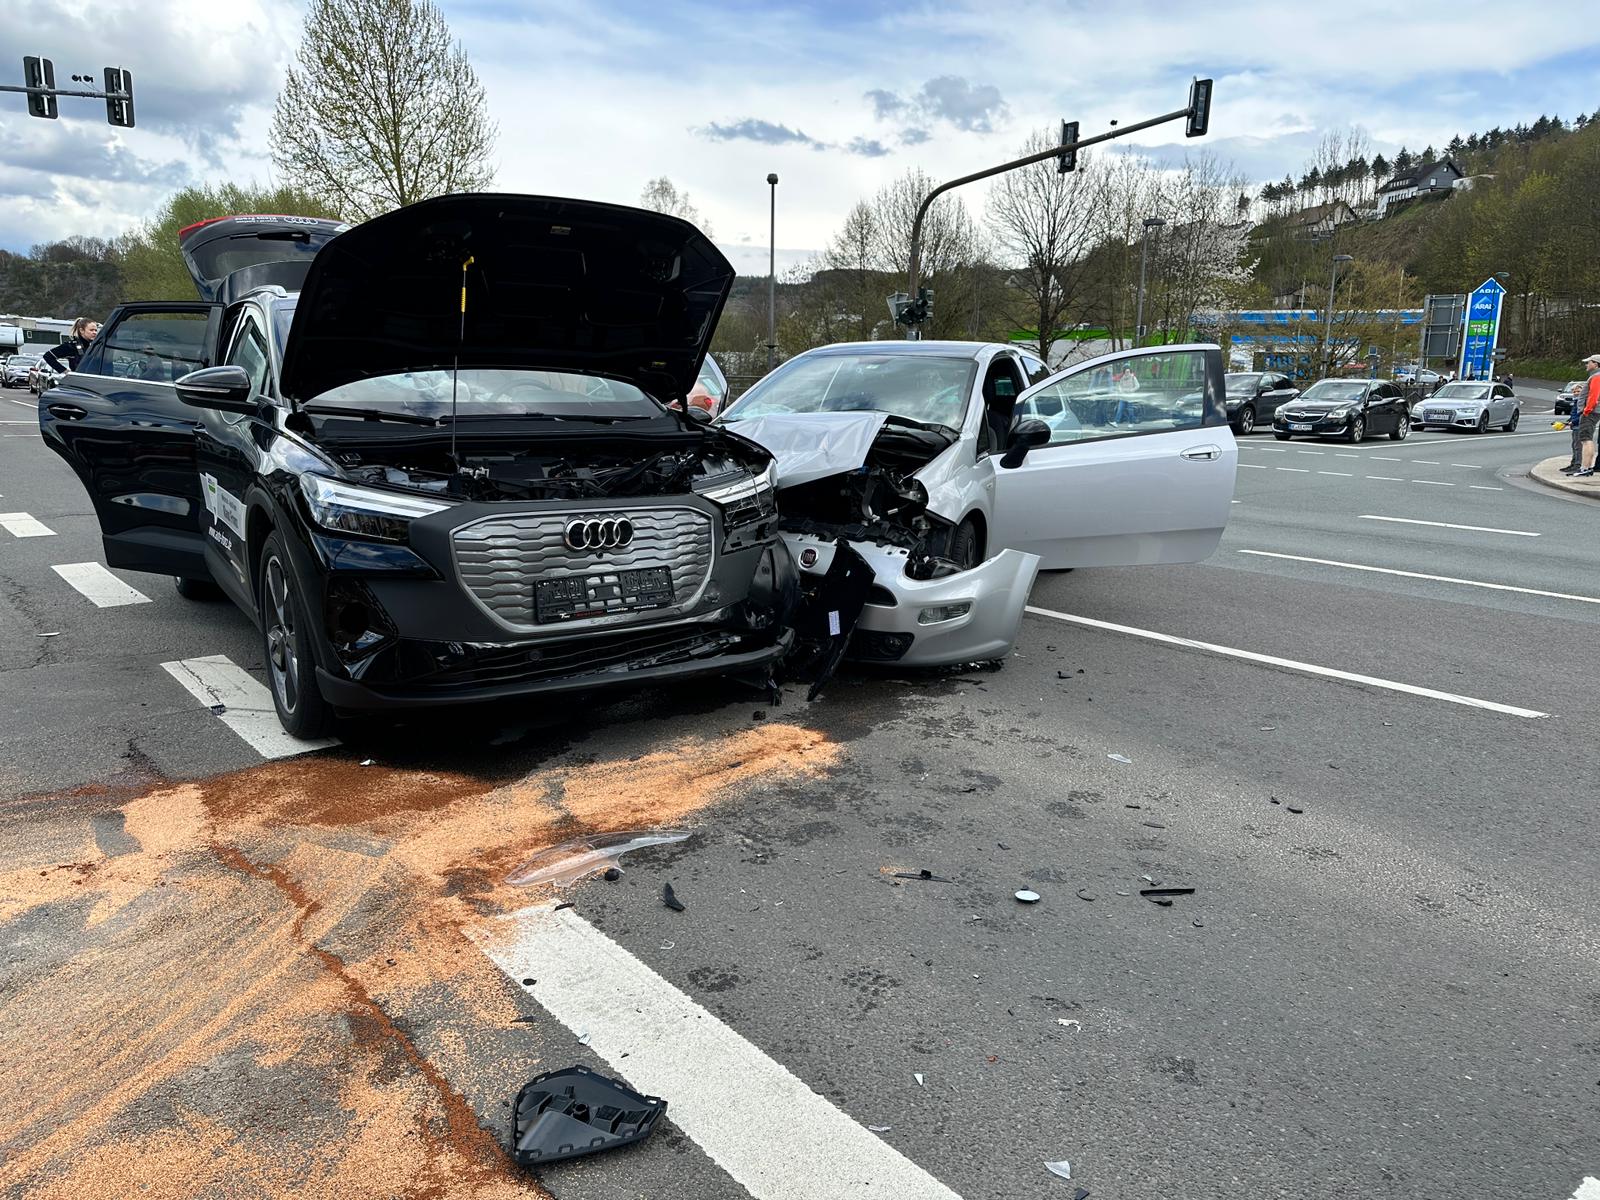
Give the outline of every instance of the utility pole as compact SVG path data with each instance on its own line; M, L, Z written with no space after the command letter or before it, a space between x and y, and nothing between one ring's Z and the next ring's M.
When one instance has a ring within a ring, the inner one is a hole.
M1335 289L1339 264L1353 261L1352 256L1342 254L1333 256L1330 284L1324 348L1324 364L1323 377L1332 375L1332 350L1331 335Z
M769 335L767 345L767 370L769 374L774 369L776 344L775 335L775 203L776 187L780 179L776 173L769 173L766 180L770 187L769 262Z
M1164 226L1165 221L1157 216L1144 219L1141 252L1141 265L1137 305L1136 326L1134 347L1142 346L1145 335L1144 312L1147 255L1149 235L1152 228L1158 229Z

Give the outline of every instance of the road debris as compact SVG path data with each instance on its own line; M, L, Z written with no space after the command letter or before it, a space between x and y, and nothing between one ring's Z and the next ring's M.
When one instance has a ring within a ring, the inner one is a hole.
M1259 727L1261 732L1270 732L1276 730L1276 726L1267 725Z
M361 761L360 765L364 767L375 765L375 759L368 758Z
M1166 826L1164 824L1156 822L1146 821L1141 823L1145 827L1160 830L1165 830Z
M870 1125L867 1127L870 1132L879 1133L887 1132L893 1129L891 1125L874 1126Z
M1153 887L1141 889L1140 895L1148 898L1193 895L1196 889L1192 887Z
M624 1147L647 1137L668 1108L666 1100L640 1094L620 1082L580 1066L539 1075L523 1087L516 1098L513 1121L513 1156L521 1166L534 1166Z
M1052 1174L1062 1179L1071 1180L1071 1167L1068 1161L1063 1160L1058 1162L1045 1162L1045 1168Z
M1128 756L1118 753L1108 753L1107 756L1110 760L1124 764L1131 764L1133 760Z
M1090 1194L1089 1189L1085 1187L1078 1187L1075 1191L1074 1196L1074 1200L1085 1200Z
M659 949L665 951L669 951L675 948L675 941L668 940L660 944Z
M939 882L953 882L948 878L935 875L929 869L925 868L915 872L898 871L889 873L895 878Z
M627 852L646 847L685 841L690 835L688 830L663 829L622 831L577 837L551 846L530 858L508 877L506 883L515 885L551 884L558 887L573 883L601 870Z
M1096 898L1096 894L1085 888L1079 888L1076 893L1079 898L1092 903Z
M607 868L602 875L603 879L608 882L615 882L621 878L623 872L618 868L614 866Z
M1075 1019L1057 1018L1058 1025L1076 1030L1081 1032L1081 1022Z
M1195 918L1192 923L1195 928L1204 928L1204 923L1201 919Z
M590 1040L590 1033L586 1028L578 1033L578 1041L580 1045L588 1046Z
M914 1073L914 1078L918 1086L924 1086L924 1076L920 1073Z
M54 631L52 632L46 632L38 633L36 636L40 638L52 638L60 636L60 631Z
M1014 895L1016 900L1022 903L1029 904L1037 903L1041 898L1040 894L1034 891L1027 889L1018 890Z
M680 912L686 911L686 906L677 898L670 882L663 884L661 898L664 905L673 911Z
M1288 812L1295 814L1302 814L1305 810L1300 806L1291 804L1286 806Z

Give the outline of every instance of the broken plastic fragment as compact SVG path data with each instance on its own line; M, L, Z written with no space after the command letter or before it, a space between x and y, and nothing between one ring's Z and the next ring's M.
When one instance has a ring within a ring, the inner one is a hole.
M879 1133L890 1131L893 1127L889 1125L884 1125L880 1126L869 1126L867 1127L870 1132Z
M221 703L210 705L210 710L216 715L223 715L226 711L226 705Z
M364 767L374 765L376 760L369 758L361 761L360 765Z
M1147 821L1142 823L1146 827L1158 830L1164 830L1166 825L1156 822Z
M919 1086L924 1086L924 1076L920 1073L914 1073L914 1079Z
M668 1107L665 1100L640 1094L620 1082L579 1066L538 1076L523 1087L516 1098L513 1122L513 1154L519 1165L534 1166L622 1147L647 1138Z
M1288 812L1295 814L1302 814L1304 810L1299 806L1290 804L1286 806Z
M1149 898L1164 896L1175 896L1192 895L1196 892L1194 887L1152 887L1141 890L1140 895Z
M1090 1194L1089 1189L1084 1187L1080 1187L1075 1190L1074 1196L1074 1200L1085 1200Z
M38 633L36 636L40 638L51 638L60 636L59 631L55 631L49 632Z
M662 900L665 906L674 911L681 912L686 911L686 906L677 898L670 882L663 884L662 895Z
M1070 1180L1071 1178L1071 1170L1070 1163L1064 1160L1059 1162L1047 1162L1044 1164L1047 1170L1054 1175L1060 1178Z
M948 878L936 876L928 869L924 868L916 872L891 872L892 877L897 878L939 882L952 882Z
M1275 731L1276 727L1268 725L1260 727L1260 732L1266 732Z
M1015 892L1015 899L1023 903L1030 904L1038 902L1041 897L1039 893L1028 889L1025 889Z
M1125 764L1131 764L1133 760L1127 756L1119 753L1108 753L1108 759Z
M1081 1031L1081 1022L1075 1019L1057 1018L1058 1025Z
M547 848L525 862L507 878L507 883L517 885L548 883L558 886L570 884L597 871L629 851L646 847L683 841L690 836L689 831L668 829L622 831L575 838Z
M585 1029L580 1032L578 1036L579 1044L587 1046L590 1040L590 1035L589 1031Z
M619 868L613 866L607 868L603 874L603 878L608 882L615 882L621 878L622 873Z
M1086 901L1093 902L1096 898L1096 894L1084 888L1080 888L1077 892L1078 897Z

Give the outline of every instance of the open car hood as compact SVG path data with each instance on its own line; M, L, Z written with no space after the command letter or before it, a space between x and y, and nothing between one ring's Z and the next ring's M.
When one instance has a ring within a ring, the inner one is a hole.
M230 303L253 288L274 284L293 292L301 288L315 255L330 240L351 226L331 219L281 215L237 215L206 220L183 228L178 235L180 251L202 301Z
M667 402L690 392L733 280L734 268L698 228L674 216L595 202L509 194L464 194L434 198L379 216L331 240L316 256L301 292L282 362L281 385L286 396L303 401L360 378L429 370L470 369L531 369L594 374L624 380Z

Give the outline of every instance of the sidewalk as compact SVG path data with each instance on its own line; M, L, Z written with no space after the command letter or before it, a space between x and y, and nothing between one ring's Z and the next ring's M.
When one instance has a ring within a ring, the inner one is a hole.
M1563 454L1543 460L1529 469L1530 478L1555 489L1573 494L1600 499L1600 475L1584 479L1575 479L1559 473L1570 461L1570 453Z

